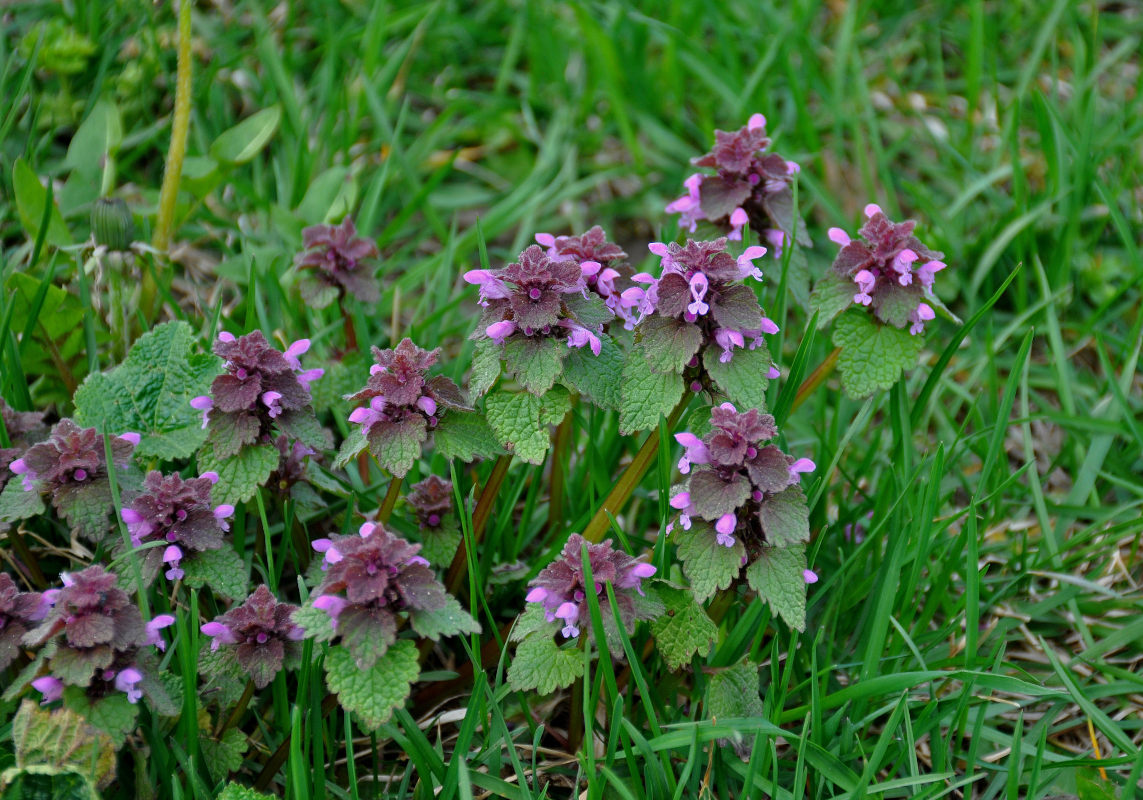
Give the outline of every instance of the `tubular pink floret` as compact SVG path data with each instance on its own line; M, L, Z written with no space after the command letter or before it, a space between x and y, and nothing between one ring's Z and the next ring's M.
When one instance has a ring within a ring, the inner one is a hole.
M748 130L753 131L766 127L766 118L760 113L754 113L749 119L747 125Z
M502 320L488 326L485 331L487 336L495 341L499 344L502 344L506 338L516 331L517 327L516 323L511 320Z
M879 205L871 203L864 206L864 213L867 218L871 218L875 215L883 212Z
M843 229L836 227L830 227L827 234L830 240L842 247L844 247L851 243L851 239L849 236Z

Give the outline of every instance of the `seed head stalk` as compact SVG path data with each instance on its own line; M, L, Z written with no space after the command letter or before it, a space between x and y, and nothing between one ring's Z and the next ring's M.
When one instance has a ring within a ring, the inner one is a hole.
M160 195L158 217L152 243L155 249L165 253L169 249L172 236L178 191L186 148L190 117L192 90L191 13L193 0L180 0L178 14L176 88L171 137ZM154 304L156 289L153 275L145 269L143 279L143 310L149 316Z

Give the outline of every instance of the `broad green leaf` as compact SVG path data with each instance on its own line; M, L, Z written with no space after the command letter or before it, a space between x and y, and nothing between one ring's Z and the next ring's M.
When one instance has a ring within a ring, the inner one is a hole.
M59 768L32 764L24 768L9 768L0 773L0 800L38 800L42 797L46 800L100 800L100 795L85 777L74 768Z
M135 730L139 706L130 702L125 693L115 692L94 701L90 701L83 690L77 687L69 687L63 692L64 707L81 715L95 728L108 734L116 748L122 747L130 733Z
M492 386L500 376L501 369L502 347L489 339L482 339L475 345L472 364L472 372L469 383L469 388L474 399L483 396Z
M818 312L817 329L823 329L839 315L854 304L854 296L857 292L857 288L854 282L845 278L830 270L816 283L810 297L810 313Z
M486 398L486 417L492 429L506 450L527 462L537 464L542 463L550 442L548 426L540 424L542 401L537 396L524 392L516 393L498 392Z
M312 638L319 642L330 641L336 636L336 631L333 626L329 613L313 606L309 601L293 612L293 623L305 630L307 638Z
M98 543L110 531L109 516L112 509L112 499L109 483L104 480L66 485L56 491L52 497L53 505L67 523L73 534L92 542Z
M410 613L410 621L413 628L419 635L437 641L443 636L452 636L460 634L481 633L481 626L468 612L463 609L455 597L449 595L444 606L433 610L412 609Z
M703 337L702 331L698 326L674 318L653 315L646 318L636 329L636 345L635 352L642 354L647 365L654 373L681 373L701 346Z
M462 536L456 516L450 512L442 519L441 524L434 528L419 530L419 539L423 546L419 554L427 560L434 566L441 567L448 565L457 552Z
M13 191L17 212L25 232L30 240L35 241L41 224L48 194L35 172L23 158L17 158L14 164L12 173ZM72 238L58 208L53 202L53 207L50 211L46 242L57 247L63 247L73 244Z
M90 113L76 131L70 142L64 163L67 168L80 173L89 179L97 180L107 159L112 157L117 152L122 141L123 133L119 111L114 103L101 99L94 104Z
M290 410L280 415L275 421L277 428L291 439L297 440L318 451L324 451L331 446L330 436L320 423L311 409Z
M503 355L506 368L529 392L538 396L547 392L561 373L563 364L569 349L563 339L558 338L517 336L508 339L503 348Z
M274 800L274 796L258 792L248 787L232 782L227 784L218 796L217 800Z
M240 504L251 498L260 486L264 485L279 464L279 453L273 445L261 445L244 448L237 456L221 461L216 458L208 443L198 452L198 464L200 472L213 471L219 475L219 480L212 490L212 499L217 503Z
M423 445L427 438L427 423L424 417L417 413L397 422L378 422L372 425L366 436L370 452L375 456L382 468L387 470L394 476L399 478L407 474L421 455Z
M44 512L45 506L41 496L38 491L24 491L22 485L22 479L14 476L10 476L0 495L0 523L10 523L29 518ZM0 530L4 525L0 524Z
M860 398L891 388L900 378L903 370L915 368L923 343L923 337L911 335L908 331L878 323L868 314L859 312L842 315L836 321L832 339L834 344L842 349L837 364L843 389L849 397Z
M611 337L605 334L600 336L602 350L598 356L594 355L589 348L576 348L569 353L565 361L562 380L568 387L585 397L595 405L605 409L618 410L621 402L621 389L624 360L623 351Z
M580 324L595 331L600 326L608 323L615 318L613 313L606 305L601 297L593 293L589 293L588 297L578 294L572 294L564 295L564 303L572 314Z
M671 671L677 670L689 662L693 655L697 653L705 657L717 638L717 627L690 592L660 582L656 587L659 595L666 607L666 613L651 622L651 630L658 649Z
M758 666L744 659L733 666L719 669L710 677L704 703L707 717L715 721L736 718L761 718L765 716L766 710L759 693L759 673ZM720 741L731 745L740 758L749 757L753 744L753 738L736 734L732 739Z
M558 425L572 408L570 395L567 389L561 386L554 386L541 397L540 422L545 425Z
M75 393L76 419L80 425L93 426L102 432L114 434L134 431L142 435L135 452L139 457L169 460L188 458L205 440L207 433L202 427L202 412L191 407L190 400L196 396L207 394L212 380L218 370L219 360L213 355L192 353L195 337L190 325L179 320L159 325L136 341L123 364L107 372L90 375Z
M653 373L646 365L643 358L637 352L630 355L624 368L621 392L620 421L620 432L626 434L657 427L661 416L669 415L682 396L685 387L681 375Z
M237 703L243 693L248 677L235 656L235 648L223 647L213 651L207 637L203 636L199 653L198 672L207 679L199 692L200 697L224 709Z
M758 593L787 624L799 631L805 631L806 592L805 572L807 564L804 545L797 546L765 548L755 561L747 567L746 576L749 586Z
M218 161L235 165L248 162L266 145L275 133L281 118L281 109L275 106L257 112L221 134L210 146L210 155Z
M536 631L545 631L547 635L553 635L562 625L558 622L548 622L543 608L540 603L527 603L523 611L516 620L509 634L509 641L520 642Z
M338 646L330 648L326 661L326 680L329 690L337 695L342 708L357 715L366 730L376 730L390 718L394 709L402 705L410 693L412 684L420 672L416 647L411 640L405 639L397 642L368 670L360 670L347 648Z
M528 636L518 645L507 675L509 683L514 690L521 691L534 690L543 695L549 694L557 689L569 686L583 674L584 660L582 651L577 647L560 648L551 636L542 630Z
M335 470L343 468L355 459L357 455L368 447L363 428L359 426L353 428L342 443L332 466Z
M437 453L447 460L459 460L467 463L477 459L487 459L492 458L504 452L500 445L496 435L482 414L451 411L443 415L439 423L432 433L433 442Z
M199 740L200 753L212 780L217 781L225 780L229 774L241 769L248 746L248 739L240 728L228 728L219 741L208 735L201 736Z
M716 346L706 348L703 358L704 367L721 392L742 412L751 408L766 411L766 392L769 382L769 370L773 363L769 350L763 342L754 349L744 348L734 350L730 362L721 362L722 349Z
M185 573L184 581L191 587L198 588L209 585L216 594L232 600L245 598L249 584L245 562L231 546L223 546L222 548L195 553L184 560L181 565Z
M809 514L806 498L800 485L796 484L769 498L762 505L759 512L759 518L768 542L776 546L793 545L808 542L810 537Z
M332 222L344 216L356 205L357 193L357 180L346 166L332 166L312 180L296 212L299 218L307 225L313 225Z
M24 767L34 765L59 769L71 769L85 776L93 786L104 786L114 778L116 761L114 745L107 734L93 727L80 715L73 711L63 708L52 711L40 710L31 701L25 700L12 721L11 737L17 764Z
M714 595L716 591L728 588L741 571L745 550L741 537L736 537L735 542L730 548L717 543L717 536L714 527L695 519L690 530L683 530L677 523L671 537L676 540L679 558L696 599L702 602Z

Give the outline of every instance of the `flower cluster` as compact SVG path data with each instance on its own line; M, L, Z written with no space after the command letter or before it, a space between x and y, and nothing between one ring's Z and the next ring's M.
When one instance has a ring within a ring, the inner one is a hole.
M40 440L47 431L43 421L43 412L23 412L12 410L0 396L0 417L11 447L0 447L0 492L5 487L10 475L9 466L15 460L32 444ZM7 524L0 520L0 532L6 530Z
M223 532L230 530L226 519L234 514L234 506L227 504L211 506L211 487L219 480L216 473L208 472L199 477L184 480L177 473L167 476L157 471L150 471L144 479L143 492L122 509L121 515L128 528L133 546L138 547L154 542L166 542L165 548L148 548L143 555L145 572L150 575L157 571L160 562L168 566L165 576L170 580L181 579L185 574L180 562L199 552L219 549L224 545Z
M650 313L675 322L663 330L664 338L673 338L680 323L698 326L703 336L691 339L694 346L686 356L691 358L699 347L714 343L723 350L719 358L722 363L730 362L735 348L748 347L752 350L764 344L762 335L778 333L779 327L764 315L753 292L739 281L749 277L761 280L762 274L752 261L765 254L766 248L750 246L737 258L726 252L727 239L723 237L713 241L688 240L685 245L656 243L649 245L650 250L661 258L662 274L656 281L645 274L636 275L633 280L646 282L651 281L646 289L632 288L623 293L623 302L638 311L641 319ZM658 330L657 326L643 331L644 341ZM772 367L770 377L778 377Z
M711 430L704 438L688 432L677 434L675 439L686 448L678 469L684 474L690 474L692 465L705 465L690 476L688 489L672 496L669 504L680 512L679 525L689 530L695 517L713 522L718 544L728 547L735 546L737 535L743 536L748 551L755 552L764 544L786 543L791 533L778 527L784 520L773 503L785 504L785 492L800 482L801 473L812 471L816 465L808 458L794 459L773 444L763 444L777 435L774 418L755 409L740 413L728 402L711 410Z
M22 637L36 624L43 620L51 607L50 597L38 592L21 593L12 577L6 573L0 573L0 673L17 657Z
M267 485L284 494L290 493L294 486L308 479L306 458L318 455L314 449L300 441L291 441L285 434L281 434L272 442L279 453L279 464L268 480Z
M294 612L298 610L297 606L279 602L264 583L240 605L233 608L201 627L201 633L212 637L211 650L216 651L223 645L231 647L237 663L259 689L268 685L282 668L299 660L304 630L293 621Z
M441 376L428 377L427 372L438 360L441 350L424 351L406 337L395 349L372 348L376 363L370 368L370 375L366 387L345 398L354 403L365 403L350 414L349 421L360 425L371 450L388 470L400 477L407 473L427 436L428 429L436 426L441 415L447 410L471 410L459 388L448 378Z
M829 229L829 238L842 248L830 268L836 277L853 283L856 290L853 296L854 303L869 307L882 322L901 329L908 325L911 333L915 335L923 331L925 322L935 318L934 309L923 300L931 295L935 273L945 268L942 253L927 249L913 234L915 221L891 222L876 204L868 204L865 209L867 220L859 232L861 239L851 239L845 231L837 227Z
M211 386L211 395L195 397L190 404L203 412L203 428L210 427L210 441L217 458L224 458L236 454L243 446L269 439L273 427L289 423L293 415L301 413L311 404L309 384L324 374L322 368L303 370L298 358L310 348L310 340L303 339L293 343L283 352L275 349L258 330L240 337L227 332L220 333L213 349L215 354L225 359L226 372L215 378Z
M116 691L123 692L132 704L142 697L144 675L138 663L142 648L151 644L162 651L167 645L158 632L176 621L169 615L160 615L145 624L139 611L124 591L116 586L116 576L97 564L74 574L62 574L63 588L45 592L44 596L53 604L40 625L25 635L23 643L34 646L50 645L48 659L49 673L30 682L48 702L60 698L67 686L84 688L89 699L95 700Z
M729 239L741 241L743 228L748 225L770 244L775 257L779 257L793 227L793 203L790 185L800 169L797 164L767 150L771 142L765 132L766 120L762 114L753 114L747 125L735 132L715 131L715 145L710 153L693 160L694 165L716 169L716 175L697 173L686 179L687 194L667 205L666 212L680 214L680 224L693 233L699 220L706 220L727 231Z
M555 236L545 233L539 233L534 237L538 243L546 248L547 255L554 260L571 260L579 265L582 277L588 290L600 296L609 310L624 322L624 327L631 331L636 322L629 306L623 305L621 293L632 285L632 270L626 261L628 256L619 245L607 241L606 234L600 226L594 226L583 234L576 236Z
M21 458L11 461L7 468L21 479L24 491L48 493L55 508L72 523L75 531L89 539L96 540L106 533L106 518L98 512L112 508L103 436L94 428L81 428L66 417L55 425L47 439L30 447ZM125 470L141 437L138 433L124 433L111 439L111 453L114 466L119 470Z
M620 617L626 629L631 630L638 615L633 593L642 594L641 581L654 575L657 571L654 566L613 549L610 542L588 543L580 534L573 534L566 544L559 558L543 569L531 582L532 587L524 599L528 602L541 604L548 622L559 620L564 624L560 632L566 638L578 637L585 625L590 626L589 606L586 601L588 589L583 568L582 549L586 545L593 583L590 591L597 596L604 621L611 618L609 599L604 588L605 583L612 583Z
M580 318L588 310L586 306L587 284L583 270L573 255L555 258L537 245L532 245L519 255L519 260L500 270L471 270L463 275L466 282L480 286L480 303L484 309L477 336L482 335L500 345L512 340L566 336L568 348L589 347L596 356L601 348L602 323Z
M352 219L346 217L340 225L319 225L308 227L303 231L303 251L294 259L298 269L304 271L300 286L304 299L316 308L328 306L336 297L350 295L366 303L376 303L380 298L380 289L374 276L372 262L380 255L377 246L371 239L359 237Z
M438 529L452 512L453 502L453 487L451 482L431 474L428 478L413 485L406 499L409 505L413 509L422 530Z
M449 597L424 558L418 555L421 547L394 535L376 523L368 522L361 526L359 535L339 536L313 541L313 548L323 555L324 578L316 593L313 606L327 613L342 644L347 647L361 669L369 669L396 640L399 614L405 611L432 611L442 608L448 603Z

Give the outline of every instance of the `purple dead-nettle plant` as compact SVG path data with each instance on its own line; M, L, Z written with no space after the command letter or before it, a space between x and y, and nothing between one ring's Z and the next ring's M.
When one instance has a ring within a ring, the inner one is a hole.
M362 404L350 414L349 421L361 426L363 440L350 441L346 446L359 450L365 443L384 468L397 477L402 477L412 468L431 429L437 425L442 415L450 410L471 411L466 399L454 382L443 376L428 377L428 370L437 363L441 352L439 348L429 351L423 350L406 337L395 349L372 348L376 363L370 368L370 376L365 388L345 398L353 403Z
M670 505L681 512L678 521L683 529L690 529L694 517L712 522L717 543L730 549L742 536L748 554L756 554L763 546L789 542L790 533L784 526L785 519L769 505L779 498L781 507L791 500L785 493L800 483L801 474L812 471L816 465L807 458L793 458L768 441L778 436L774 418L755 409L740 413L728 402L711 410L711 430L704 438L685 431L674 438L686 448L678 466L682 474L690 474L694 465L702 465L690 475L687 489L672 496ZM795 487L794 492L801 497L801 490Z
M144 575L153 576L161 564L166 567L165 576L169 581L184 578L183 560L194 558L200 552L220 549L224 544L224 533L229 530L228 518L234 515L234 506L227 504L213 505L211 499L211 487L219 480L216 473L208 472L197 478L184 479L177 474L167 476L152 470L144 479L142 492L121 510L122 519L126 522L132 543L136 548L160 541L165 546L147 548L143 554Z
M303 250L296 258L296 265L302 273L300 286L303 297L309 304L317 308L325 307L339 297L352 296L365 303L374 303L380 299L380 289L374 274L379 251L373 240L358 236L352 219L346 217L340 225L319 225L308 227L303 231Z
M852 287L853 303L868 307L881 322L899 328L909 327L911 335L923 333L925 323L935 318L934 309L925 299L931 299L935 274L946 267L942 253L928 249L914 235L915 222L910 220L900 223L891 222L878 205L870 204L865 207L866 222L859 231L860 239L851 239L845 231L837 227L829 229L829 238L842 248L831 266L831 277L848 282Z
M653 243L648 247L662 259L662 276L635 275L635 281L647 280L647 288L632 288L624 292L623 301L638 312L640 321L636 331L636 351L643 355L642 370L661 375L679 374L692 392L716 388L733 401L749 405L761 405L766 381L780 376L762 336L778 332L778 326L764 314L753 291L742 280L762 278L753 261L765 253L765 248L753 245L736 257L726 251L727 238L713 241L687 241L686 245ZM638 386L640 368L625 374L624 391ZM729 367L733 360L746 358L745 362Z
M95 428L80 428L72 420L64 418L55 425L47 439L32 446L22 456L8 464L8 470L20 478L24 491L48 494L54 507L70 524L74 532L92 541L100 540L108 531L108 513L113 507L105 455L104 438ZM111 437L112 460L117 472L126 470L140 438L139 433L126 433Z
M282 494L292 494L295 486L305 483L308 479L307 467L309 458L319 455L313 448L300 441L293 441L283 433L275 438L273 443L279 454L279 464L276 470L272 473L266 485L276 488Z
M414 510L418 523L422 530L429 530L441 527L448 515L452 514L453 502L453 487L451 482L434 475L430 476L424 480L412 485L410 493L406 499L410 507Z
M407 612L417 629L418 612L434 612L450 605L450 597L429 566L429 562L418 554L422 547L398 537L377 523L368 522L362 525L358 535L338 536L313 541L313 548L323 554L324 579L316 591L312 605L328 614L333 626L333 634L350 652L359 668L367 669L375 664L395 641L400 622Z
M538 243L547 248L547 255L554 260L570 260L580 265L582 276L588 290L600 296L609 310L617 317L621 319L628 330L633 329L635 322L631 309L621 302L622 292L633 285L632 279L633 271L627 261L628 255L620 246L607 240L605 232L600 226L594 226L583 234L576 236L556 236L546 233L539 233L534 237Z
M28 447L44 438L47 433L47 426L43 423L43 412L21 412L10 408L4 400L0 397L0 414L10 447L0 447L0 492L4 489L12 473L9 469L10 464L21 456ZM9 527L7 522L0 520L0 532L4 532Z
M303 421L312 417L310 383L325 374L321 368L302 370L299 358L310 348L310 340L304 339L294 342L283 352L273 347L258 330L240 337L224 331L220 333L213 349L214 353L224 359L226 372L215 378L211 386L211 395L193 398L191 406L203 412L203 427L209 427L209 440L216 458L225 459L238 453L244 446L271 440L275 430L290 433L305 426Z
M21 592L12 577L6 573L0 573L0 673L19 655L21 640L27 632L44 619L51 607L51 598L39 592Z
M643 595L642 581L657 573L654 566L612 548L610 542L588 543L580 534L572 534L558 559L543 569L531 582L532 587L525 598L528 603L539 603L548 622L561 622L560 634L566 638L576 638L584 629L591 630L590 613L587 598L589 591L597 597L605 625L610 623L613 617L604 584L612 583L619 615L626 630L632 631L636 620L642 617L635 597ZM583 566L582 551L586 544L593 584L588 588Z
M201 626L201 632L212 638L211 649L216 651L224 645L230 650L237 663L259 690L268 685L282 668L296 667L300 661L302 640L306 632L292 620L297 606L278 601L266 585L260 585L244 602L211 621Z
M782 249L795 233L799 243L808 246L803 224L798 220L794 209L791 185L800 168L797 164L767 150L771 142L766 133L766 118L760 114L753 114L745 127L733 132L715 130L715 144L711 152L693 160L694 165L715 169L715 175L696 173L685 180L687 194L669 204L665 211L680 214L680 225L691 232L695 231L699 221L706 220L726 232L731 240L743 240L743 229L748 226L770 245L772 255L780 259Z
M94 701L121 691L132 704L143 696L146 648L152 646L164 651L166 644L159 631L175 622L173 615L160 615L145 624L137 607L117 584L115 575L96 565L75 573L61 575L63 588L43 593L53 605L39 626L27 632L23 640L27 646L43 647L48 673L30 682L41 693L45 703L58 699L67 687L81 687L89 700Z
M461 537L459 521L453 510L453 484L433 474L424 480L412 485L406 501L416 518L423 547L422 554L433 563L446 563L454 556Z
M570 349L585 349L597 357L601 351L604 324L614 316L600 297L589 293L583 269L574 256L555 258L538 245L532 245L520 254L518 261L498 270L475 269L464 274L464 281L480 286L480 303L484 308L480 322L472 337L485 346L494 347L509 370L531 394L541 395L548 391L558 377Z

